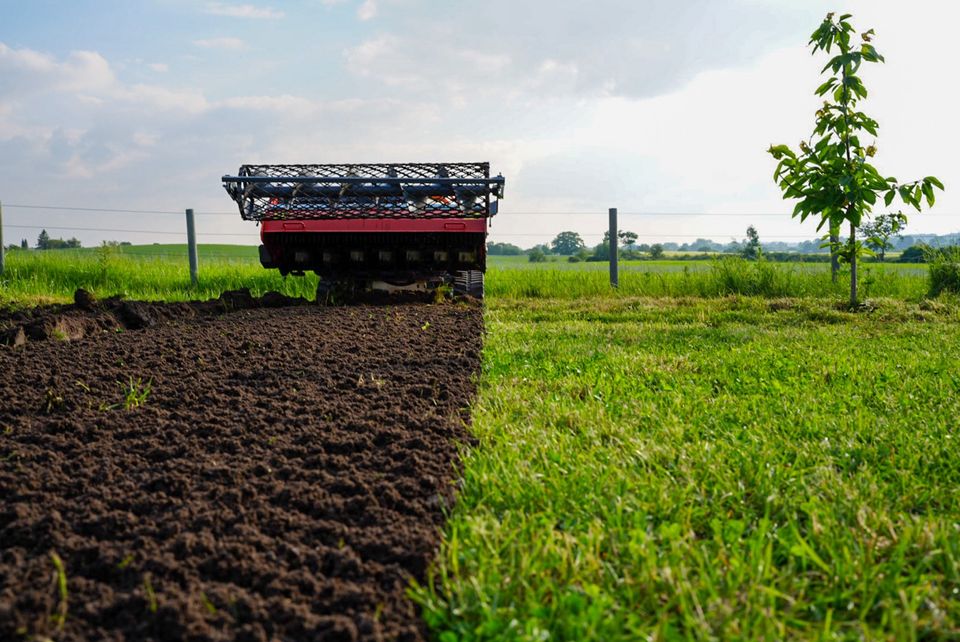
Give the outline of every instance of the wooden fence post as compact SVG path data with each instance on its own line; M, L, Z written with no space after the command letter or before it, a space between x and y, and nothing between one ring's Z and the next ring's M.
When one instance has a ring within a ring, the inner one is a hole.
M0 202L0 276L2 276L4 272L5 266L5 250L3 242L3 232L2 209L2 202Z
M619 286L618 269L618 240L617 217L617 208L609 208L609 257L610 283L612 287L616 288Z
M194 217L194 213L193 209L186 209L187 238L188 242L188 251L191 281L194 286L198 285L198 259L196 237Z

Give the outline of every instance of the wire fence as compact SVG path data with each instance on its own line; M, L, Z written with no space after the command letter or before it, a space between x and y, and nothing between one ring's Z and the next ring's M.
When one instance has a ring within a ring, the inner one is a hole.
M51 220L49 225L37 222L2 224L2 211L71 212L102 215L132 215L140 217L173 216L185 216L185 210L142 209L138 208L108 208L22 203L3 203L0 212L0 234L3 229L35 233L40 232L133 235L144 235L154 239L186 239L186 230L148 229L138 227L83 225L63 225ZM645 222L663 219L693 219L706 218L747 220L773 218L789 221L789 214L769 212L673 212L628 210L618 213L622 221L621 230L632 228L638 244L704 239L720 246L742 237L744 233L701 231L696 233L664 231L660 232L642 228ZM606 211L601 209L595 211L579 210L505 210L501 214L512 219L548 217L559 219L566 217L596 217L598 229L605 229ZM496 239L515 244L528 244L531 239L543 240L564 231L564 224L550 225L552 231L526 232L502 232L494 230ZM255 240L255 234L218 230L214 231L198 231L195 235L204 239L219 238ZM788 243L817 240L817 234L764 234L764 241ZM209 211L197 210L192 215L210 219L214 225L222 226L221 220L227 217L239 217L238 211ZM139 250L127 253L131 256L166 258L183 258L184 254L165 251ZM256 254L244 255L205 251L205 257L242 260L257 260ZM579 237L596 245L606 236L606 232L578 233ZM923 217L960 218L953 213L926 212Z

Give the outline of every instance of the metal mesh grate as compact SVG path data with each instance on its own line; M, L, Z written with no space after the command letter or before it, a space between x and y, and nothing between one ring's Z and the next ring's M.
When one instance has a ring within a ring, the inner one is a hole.
M489 163L400 163L392 164L253 165L243 165L236 176L223 176L223 185L237 203L242 217L247 220L299 220L365 218L486 218L496 214L498 199L503 197L504 181L503 176L489 177Z

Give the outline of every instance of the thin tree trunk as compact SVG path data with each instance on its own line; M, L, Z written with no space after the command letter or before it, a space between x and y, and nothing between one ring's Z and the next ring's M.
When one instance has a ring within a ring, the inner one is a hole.
M856 228L851 221L850 228L850 236L849 240L850 248L851 279L850 302L850 308L855 309L858 304L858 281L857 266L856 239Z
M831 275L833 283L837 283L840 265L839 264L839 256L836 249L839 242L839 228L831 226L830 233Z

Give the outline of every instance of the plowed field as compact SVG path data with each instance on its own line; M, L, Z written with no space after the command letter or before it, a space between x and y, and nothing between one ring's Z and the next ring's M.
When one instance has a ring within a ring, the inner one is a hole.
M422 579L437 545L445 506L452 502L458 443L467 440L465 408L472 399L481 346L482 320L479 308L456 304L363 305L323 308L275 296L259 300L236 292L205 304L140 304L78 300L78 305L0 316L0 386L0 639L113 640L285 640L422 639L426 633L405 591L411 577Z

